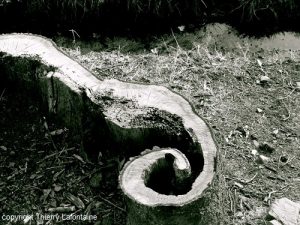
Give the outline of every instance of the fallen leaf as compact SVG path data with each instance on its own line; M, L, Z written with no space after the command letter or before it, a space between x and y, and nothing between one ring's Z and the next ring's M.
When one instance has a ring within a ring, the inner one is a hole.
M4 151L7 151L7 147L3 146L0 146L0 149Z
M77 159L83 163L86 163L81 156L77 155L78 154L73 154L73 157Z
M84 209L85 208L85 204L83 202L80 198L75 196L70 193L66 193L66 198L73 204L78 208L80 209Z

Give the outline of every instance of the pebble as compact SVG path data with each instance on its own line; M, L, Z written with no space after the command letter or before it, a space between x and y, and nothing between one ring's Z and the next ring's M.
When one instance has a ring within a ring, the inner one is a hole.
M273 133L275 135L276 135L280 132L278 131L280 130L277 129L273 130L272 134Z
M257 149L256 151L255 149L251 151L252 156L253 155L257 155L258 151L257 153Z
M267 76L261 76L260 79L260 83L268 83L271 79Z
M264 111L262 109L258 108L256 110L257 113L262 113Z

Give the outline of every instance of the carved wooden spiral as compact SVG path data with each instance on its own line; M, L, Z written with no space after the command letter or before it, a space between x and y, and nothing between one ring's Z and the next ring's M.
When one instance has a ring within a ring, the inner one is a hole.
M82 129L85 118L90 111L84 110L87 103L99 108L100 123L105 131L98 137L92 136L91 141L97 142L97 139L108 140L107 147L112 143L117 143L116 147L125 149L123 153L130 158L122 170L119 177L120 186L128 200L128 215L127 224L200 224L196 221L201 221L202 196L213 180L217 149L211 132L208 126L195 112L190 104L181 96L162 86L124 82L114 79L108 79L100 80L84 67L60 51L53 42L43 37L27 34L9 34L0 36L0 51L7 56L18 58L35 58L45 65L57 68L43 77L29 77L33 82L37 82L41 93L48 106L49 111L55 113L63 119L67 125L71 126L75 129ZM159 145L151 150L141 151L141 148L151 148ZM28 80L20 77L13 79ZM1 67L6 66L3 60ZM84 140L88 146L90 141Z

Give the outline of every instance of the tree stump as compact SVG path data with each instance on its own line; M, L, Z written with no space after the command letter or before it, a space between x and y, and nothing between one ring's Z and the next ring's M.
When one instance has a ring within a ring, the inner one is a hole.
M128 159L119 176L119 182L128 204L127 225L153 224L160 225L176 225L207 224L210 219L206 215L207 200L204 196L210 190L215 173L217 149L211 131L206 123L195 112L190 104L181 96L162 86L124 82L114 79L99 79L81 65L59 50L53 42L43 37L27 34L9 34L0 36L0 72L3 79L18 81L26 87L33 87L41 97L43 103L49 112L61 119L64 124L80 134L86 151L102 151L106 154L120 154ZM45 67L33 66L25 60L34 60Z

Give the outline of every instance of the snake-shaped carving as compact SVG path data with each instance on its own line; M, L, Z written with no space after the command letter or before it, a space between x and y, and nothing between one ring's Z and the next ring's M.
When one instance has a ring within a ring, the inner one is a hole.
M213 179L215 171L215 161L217 150L215 142L210 129L203 119L197 115L187 100L165 87L159 86L125 82L114 79L99 79L77 62L59 50L51 40L40 36L28 34L7 34L0 36L0 52L15 57L38 57L39 61L46 65L54 67L57 69L45 75L46 81L46 86L43 90L48 102L49 110L64 114L69 113L60 109L54 96L60 99L61 104L72 101L74 111L78 110L77 114L81 114L79 105L83 98L87 99L93 104L99 107L106 127L106 131L114 134L105 136L122 144L126 149L127 141L140 143L135 145L129 144L130 148L136 146L145 146L151 148L155 145L162 145L151 150L147 150L139 153L134 149L127 149L127 156L131 157L122 170L119 177L120 186L130 202L128 207L129 215L128 224L136 224L141 223L143 219L148 219L147 224L178 224L174 218L174 222L170 213L169 223L165 223L157 216L144 215L142 211L148 208L150 212L155 213L155 208L172 207L173 213L180 215L185 206L201 200L202 194L209 186ZM165 189L165 184L155 184L155 182L162 182L167 179L169 174L171 177L169 181L170 188ZM67 92L63 89L75 94L76 99L69 94L59 92ZM60 83L53 87L53 81ZM198 224L191 222L187 222L183 224ZM132 152L138 154L138 156L133 156ZM164 171L168 176L163 177ZM173 210L177 207L179 212ZM83 121L79 118L78 123Z

